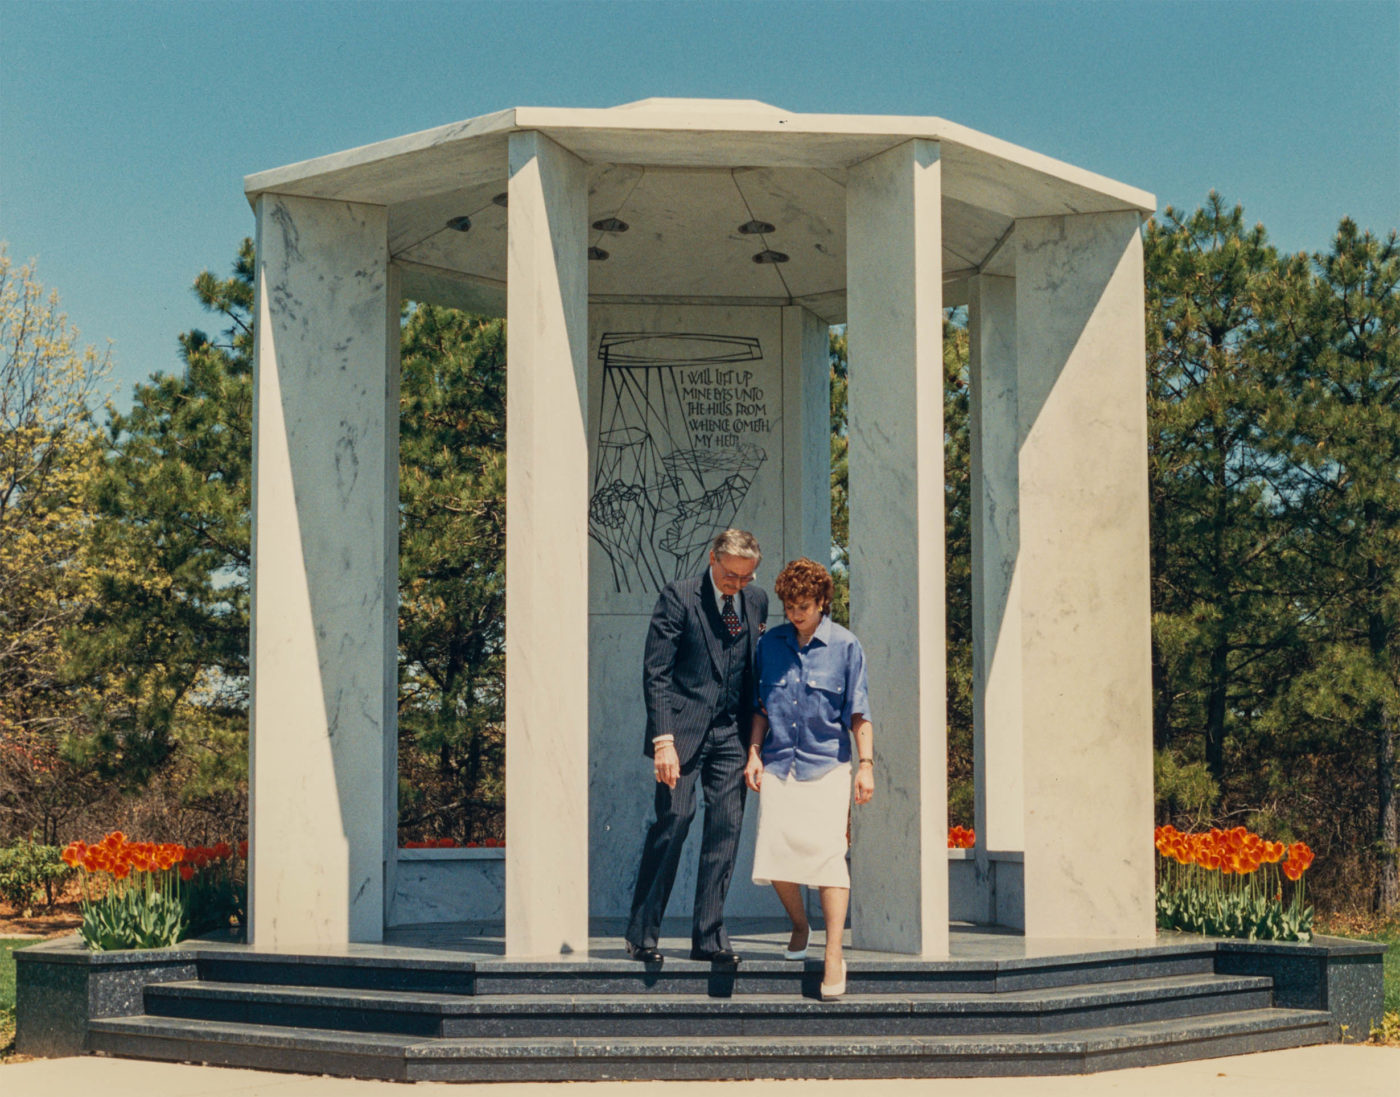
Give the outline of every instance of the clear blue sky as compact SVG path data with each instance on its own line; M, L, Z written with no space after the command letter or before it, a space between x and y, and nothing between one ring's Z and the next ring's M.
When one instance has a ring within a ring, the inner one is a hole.
M809 2L645 0L619 3L208 0L102 0L95 2L0 0L0 234L15 261L37 258L39 280L55 291L86 342L114 341L115 384L125 405L133 383L156 371L178 371L177 334L192 327L217 328L188 290L200 269L226 274L238 244L255 227L240 182L249 173L518 105L607 106L652 96L757 98L798 112L938 115L1153 192L1161 207L1195 208L1213 187L1266 227L1283 250L1324 250L1344 214L1379 234L1400 227L1400 0L1029 2Z

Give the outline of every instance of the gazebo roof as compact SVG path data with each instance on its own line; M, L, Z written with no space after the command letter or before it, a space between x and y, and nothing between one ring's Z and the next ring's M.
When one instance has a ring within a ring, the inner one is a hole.
M800 304L832 323L845 319L845 180L848 167L913 138L936 140L941 145L944 280L953 283L979 272L1012 273L1001 246L1015 218L1128 210L1149 214L1156 208L1152 194L935 117L798 114L752 100L648 99L607 109L520 107L247 176L244 189L250 201L267 192L387 206L390 253L404 272L404 292L411 297L489 312L505 312L507 143L511 132L540 131L588 163L589 220L625 222L625 232L595 227L589 241L608 256L589 265L591 299ZM786 262L755 262L760 251L783 253ZM753 222L767 222L772 232L741 232ZM470 220L468 232L445 226L460 216Z

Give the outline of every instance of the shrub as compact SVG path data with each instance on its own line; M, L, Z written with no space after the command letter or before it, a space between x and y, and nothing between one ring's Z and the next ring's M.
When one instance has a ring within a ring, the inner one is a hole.
M29 917L37 899L46 908L52 906L56 896L71 875L72 869L64 863L57 847L39 844L30 839L19 839L8 846L0 848L0 898L12 905L24 917Z

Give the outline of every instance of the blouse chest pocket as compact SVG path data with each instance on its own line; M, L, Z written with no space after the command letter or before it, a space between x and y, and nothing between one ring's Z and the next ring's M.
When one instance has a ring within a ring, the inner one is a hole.
M790 687L794 679L794 673L792 667L765 665L761 664L759 668L759 693L765 704L779 691L783 691Z
M828 710L828 715L835 719L844 713L846 686L844 676L827 671L825 672L808 672L804 681L814 699L822 703Z

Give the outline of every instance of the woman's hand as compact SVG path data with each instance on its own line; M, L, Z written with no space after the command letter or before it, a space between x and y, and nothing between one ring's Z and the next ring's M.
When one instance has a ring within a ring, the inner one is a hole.
M764 768L759 751L751 749L744 772L745 781L748 788L755 792L759 792Z
M870 802L874 791L873 766L866 764L861 764L858 769L854 784L854 797L856 805L862 805Z

